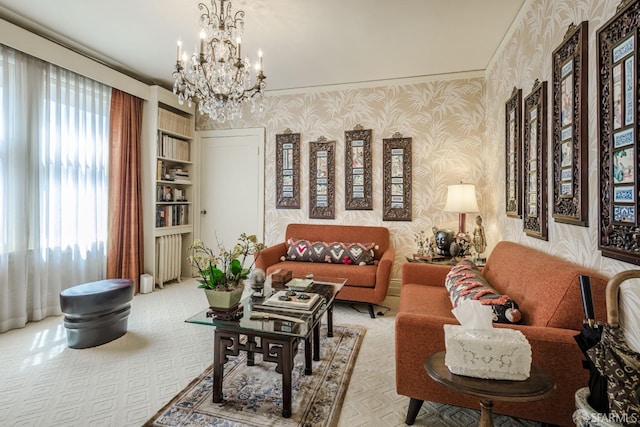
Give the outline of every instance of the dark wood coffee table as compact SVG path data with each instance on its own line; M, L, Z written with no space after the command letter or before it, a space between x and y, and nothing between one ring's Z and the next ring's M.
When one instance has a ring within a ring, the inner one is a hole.
M445 351L433 354L426 359L425 368L430 377L435 381L453 390L480 398L481 416L478 426L483 427L490 427L494 426L492 413L493 401L520 402L530 402L547 398L556 388L554 380L539 367L532 365L530 376L527 380L521 381L484 379L452 374L444 364Z
M305 358L305 375L312 374L312 348L314 360L320 360L319 333L321 318L326 312L328 336L332 336L332 309L336 294L340 291L347 279L334 279L330 282L315 280L305 291L321 294L322 302L311 312L297 312L293 310L277 313L273 311L268 312L269 316L276 313L290 320L276 317L252 319L251 313L259 311L256 306L258 301L249 294L245 294L241 300L242 314L235 320L228 320L212 317L208 309L196 314L185 322L214 327L213 402L218 403L223 401L223 384L224 368L229 356L238 356L241 350L247 353L247 365L253 366L255 353L261 353L263 361L276 363L276 372L282 375L282 402L283 407L282 416L286 418L291 417L292 377L293 362L300 342L304 342ZM269 295L273 292L270 283L265 283L265 295Z

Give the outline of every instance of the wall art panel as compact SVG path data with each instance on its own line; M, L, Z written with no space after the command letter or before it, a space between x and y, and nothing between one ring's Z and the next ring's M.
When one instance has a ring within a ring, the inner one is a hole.
M327 141L325 137L320 137L318 140L310 143L309 160L309 218L324 219L333 219L335 215L335 141Z
M371 145L372 129L365 130L359 124L353 131L345 131L345 209L350 210L373 210L372 184L372 162Z
M275 163L276 177L276 209L296 209L300 208L300 133L293 133L289 128L282 134L276 134L276 159Z
M584 226L588 226L588 172L587 168L588 152L588 72L587 64L588 52L588 23L585 21L578 25L570 25L563 42L553 53L553 135L552 156L553 168L553 216L556 222Z

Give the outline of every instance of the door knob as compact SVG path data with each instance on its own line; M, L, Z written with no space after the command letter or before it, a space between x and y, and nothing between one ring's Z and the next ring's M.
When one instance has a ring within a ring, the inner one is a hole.
M207 213L207 211L205 210L201 210L201 212L199 213L203 214L203 215Z

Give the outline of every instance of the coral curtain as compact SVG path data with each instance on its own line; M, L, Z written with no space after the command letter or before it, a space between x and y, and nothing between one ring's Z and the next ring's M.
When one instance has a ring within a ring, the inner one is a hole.
M133 280L135 284L135 292L139 292L139 278L143 268L143 233L142 210L141 169L141 139L143 100L113 88L111 99L110 120L110 155L109 178L108 246L107 257L107 278L125 278Z

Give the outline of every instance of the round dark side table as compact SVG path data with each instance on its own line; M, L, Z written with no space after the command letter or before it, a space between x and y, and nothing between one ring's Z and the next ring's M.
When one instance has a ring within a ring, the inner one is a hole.
M527 380L521 381L484 379L452 374L445 365L445 351L432 354L425 362L425 368L430 377L435 381L453 390L480 398L481 414L479 427L493 427L493 417L492 413L493 401L520 402L528 402L540 400L548 397L556 388L554 380L539 367L532 365L530 376Z

